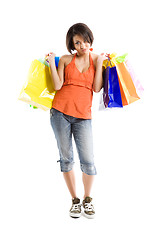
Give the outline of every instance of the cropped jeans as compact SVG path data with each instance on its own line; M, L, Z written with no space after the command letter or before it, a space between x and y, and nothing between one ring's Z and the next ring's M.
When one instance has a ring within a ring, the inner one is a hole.
M74 138L75 142L80 162L81 171L87 174L88 175L95 175L97 174L96 169L94 163L93 148L92 125L91 119L82 119L73 117L65 114L53 108L50 111L50 121L57 141L57 145L59 150L60 160L57 162L60 162L61 171L64 172L68 172L72 170L74 163L73 149L72 142L72 135Z

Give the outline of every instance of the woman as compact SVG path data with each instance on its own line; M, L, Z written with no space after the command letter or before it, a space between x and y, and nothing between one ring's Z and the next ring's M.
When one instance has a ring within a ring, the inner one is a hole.
M72 135L74 138L79 156L84 188L84 198L82 204L84 211L84 215L89 218L94 218L95 213L90 194L96 170L94 163L93 152L92 127L91 123L92 119L91 111L93 92L99 92L101 89L103 84L102 75L102 64L105 58L103 54L99 55L92 53L90 50L94 39L93 34L86 24L78 23L72 26L68 31L66 37L66 46L71 55L65 55L60 58L57 72L54 59L56 54L52 53L47 54L46 57L49 62L54 90L55 89L57 92L53 101L52 108L50 112L51 118L51 124L56 138L60 156L60 164L67 186L72 197L72 206L70 210L70 217L81 217L81 205L80 200L77 196L75 182L75 177L73 167L74 163L72 143ZM76 53L72 55L72 51L76 51Z

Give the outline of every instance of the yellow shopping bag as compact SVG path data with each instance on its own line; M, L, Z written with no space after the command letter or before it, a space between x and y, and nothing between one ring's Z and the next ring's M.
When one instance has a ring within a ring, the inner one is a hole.
M45 110L49 110L52 106L52 102L56 92L54 90L52 85L50 69L45 62L46 61L43 62L39 60L34 60L31 64L28 74L27 80L22 89L18 99L28 103L38 108Z

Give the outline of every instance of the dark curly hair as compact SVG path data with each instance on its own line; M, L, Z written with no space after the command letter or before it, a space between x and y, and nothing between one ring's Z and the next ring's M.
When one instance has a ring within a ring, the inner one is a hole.
M68 50L72 55L72 51L75 50L73 41L73 37L76 35L81 35L79 36L83 37L84 41L86 41L92 45L94 39L93 34L92 32L86 24L81 23L77 23L70 27L67 33L66 38L66 45Z

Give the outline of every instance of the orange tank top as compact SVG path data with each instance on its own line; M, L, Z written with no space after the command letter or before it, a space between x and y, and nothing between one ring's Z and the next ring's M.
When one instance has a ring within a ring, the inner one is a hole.
M95 70L92 58L90 53L89 52L90 64L88 70L82 73L79 71L75 64L76 54L75 55L70 63L65 67L64 74L64 82L62 88L58 90L53 100L53 102L52 107L58 110L63 113L77 118L90 119L92 118L91 114L92 100L93 96L93 92L92 88L95 74Z

